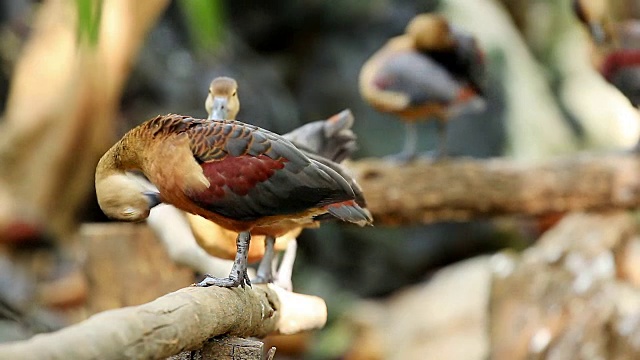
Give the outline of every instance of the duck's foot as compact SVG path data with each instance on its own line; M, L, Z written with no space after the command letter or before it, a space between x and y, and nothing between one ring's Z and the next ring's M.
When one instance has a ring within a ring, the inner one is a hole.
M274 284L288 291L293 291L292 279L292 275L293 267L295 262L297 249L297 240L293 239L288 243L279 266L277 274L276 279L274 279Z
M421 161L434 162L442 162L446 161L450 159L450 156L446 153L444 153L439 150L429 150L431 151L426 151L418 154L417 158L421 160Z
M417 153L415 152L410 153L405 151L396 154L385 156L383 159L386 161L395 163L400 164L405 164L410 162L416 159L417 157Z
M219 278L213 277L207 274L204 280L194 285L202 287L214 286L225 287L235 287L240 286L243 288L247 285L252 286L247 272L248 260L248 252L251 236L249 231L239 232L236 240L237 246L237 251L233 266L230 273L229 277L225 278Z
M239 286L243 288L247 285L252 286L252 283L248 276L249 275L245 272L243 276L234 277L220 278L214 277L208 274L206 274L204 279L194 285L198 287L207 287L214 286L231 288Z
M274 265L277 260L275 256L275 237L271 236L265 236L265 250L263 258L260 263L257 271L257 275L255 279L254 278L254 283L258 284L262 284L271 283L274 281L273 271Z
M253 284L266 284L273 283L275 279L273 276L263 276L257 275L252 281Z

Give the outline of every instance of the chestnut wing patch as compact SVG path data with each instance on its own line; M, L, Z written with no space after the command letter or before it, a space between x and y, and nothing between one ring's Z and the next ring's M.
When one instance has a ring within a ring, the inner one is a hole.
M234 194L244 196L259 183L267 180L273 176L276 171L284 168L286 160L282 158L277 160L273 160L265 155L255 156L245 155L236 157L228 156L218 161L214 161L201 164L204 174L211 183L209 189L205 192L207 197L212 198L223 198L225 195L225 186Z

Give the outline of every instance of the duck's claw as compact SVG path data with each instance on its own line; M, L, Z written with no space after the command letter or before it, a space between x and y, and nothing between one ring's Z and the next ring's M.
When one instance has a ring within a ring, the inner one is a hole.
M199 287L207 287L214 286L231 288L239 286L243 288L245 287L245 284L251 286L251 282L248 276L245 271L245 275L241 278L226 277L228 278L219 278L211 276L207 274L203 280L193 285Z

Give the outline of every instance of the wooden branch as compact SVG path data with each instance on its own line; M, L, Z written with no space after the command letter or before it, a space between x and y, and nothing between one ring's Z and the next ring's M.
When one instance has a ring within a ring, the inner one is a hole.
M461 221L477 218L511 214L540 215L559 212L634 208L640 206L640 158L628 153L591 155L586 153L535 164L519 162L506 158L486 160L456 159L438 162L418 161L405 165L370 159L355 162L350 165L364 191L376 224L395 225L426 223L441 221Z
M276 349L272 347L267 353L265 358L264 343L256 340L233 337L223 337L211 339L205 343L202 349L194 351L185 351L166 360L192 360L197 359L236 360L272 360Z
M26 341L0 345L0 358L41 359L90 359L163 358L177 354L184 350L193 350L201 347L207 339L222 335L250 337L262 337L273 332L287 333L321 328L326 320L326 306L323 300L316 297L286 292L273 286L255 286L244 290L240 288L230 289L214 287L206 288L188 287L166 295L144 305L102 312L80 323L54 333L38 335Z

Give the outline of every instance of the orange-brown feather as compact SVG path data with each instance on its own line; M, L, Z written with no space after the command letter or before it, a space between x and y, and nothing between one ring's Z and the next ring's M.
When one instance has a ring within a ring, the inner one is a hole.
M391 39L366 62L361 69L359 82L360 92L365 100L378 110L384 112L397 113L406 111L409 106L409 99L403 93L382 90L376 85L376 81L379 70L388 59L398 53L415 51L415 43L412 37L406 35L402 35Z
M197 242L205 251L211 255L221 258L231 260L235 259L236 249L236 240L238 233L230 230L225 229L214 223L206 219L196 215L188 214L188 219ZM264 255L265 248L264 241L264 235L260 235L254 230L248 254L249 263L253 263L260 260ZM302 227L294 225L293 229L281 235L271 234L269 235L276 236L275 251L281 251L285 249L289 241L293 240L302 232Z

